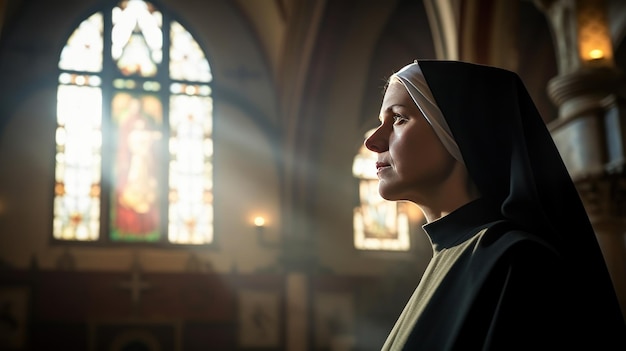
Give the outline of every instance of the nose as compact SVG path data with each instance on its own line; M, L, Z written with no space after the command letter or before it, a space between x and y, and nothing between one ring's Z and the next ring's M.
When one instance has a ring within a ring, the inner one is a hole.
M369 150L374 152L379 153L386 151L388 147L387 141L383 134L382 129L382 125L376 129L370 136L365 139L364 144Z

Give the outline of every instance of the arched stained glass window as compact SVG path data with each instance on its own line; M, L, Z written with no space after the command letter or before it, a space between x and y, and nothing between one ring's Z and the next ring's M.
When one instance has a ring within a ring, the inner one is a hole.
M211 89L212 76L208 60L198 43L184 26L166 16L150 2L139 0L125 0L84 20L69 37L60 55L57 99L56 159L53 216L53 238L60 241L101 242L134 242L188 244L210 244L213 240L213 202L212 145L213 104Z
M378 190L378 180L375 167L377 157L375 153L369 150L363 145L353 160L353 175L359 179L359 192L360 206L355 208L353 221L354 231L354 244L357 249L366 250L406 251L410 250L409 219L406 203L387 201L380 196ZM365 137L369 136L374 130L370 130Z

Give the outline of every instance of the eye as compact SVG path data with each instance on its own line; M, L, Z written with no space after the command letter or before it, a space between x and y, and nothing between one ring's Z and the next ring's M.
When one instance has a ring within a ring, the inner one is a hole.
M407 122L407 118L401 115L396 113L392 117L395 125L403 124L403 123Z

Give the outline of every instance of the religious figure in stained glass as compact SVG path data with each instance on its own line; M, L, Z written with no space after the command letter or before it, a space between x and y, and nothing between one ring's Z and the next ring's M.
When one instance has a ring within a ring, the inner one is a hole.
M91 241L158 242L176 244L199 245L213 243L213 109L211 68L203 50L189 31L169 14L164 17L160 9L149 1L137 0L122 0L88 16L71 34L61 52L58 65L60 71L57 100L56 160L53 234L54 240L73 241ZM110 184L101 181L110 179Z
M113 102L114 109L113 117L118 126L118 139L116 156L114 161L115 167L114 200L112 238L117 239L130 239L134 236L140 235L148 239L152 237L158 238L158 232L160 217L158 205L160 183L158 179L158 142L162 136L160 129L160 115L151 114L143 107L144 103L158 103L158 101L145 98L143 101L136 97L121 93L117 95ZM117 107L121 111L114 111Z

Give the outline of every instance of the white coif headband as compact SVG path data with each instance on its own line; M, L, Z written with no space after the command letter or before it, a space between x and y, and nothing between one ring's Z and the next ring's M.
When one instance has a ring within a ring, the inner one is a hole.
M417 61L404 67L394 74L392 77L396 77L405 87L415 103L422 113L427 121L432 127L435 133L439 138L446 149L456 160L464 164L464 161L459 148L451 133L448 125L441 111L437 105L419 65Z

